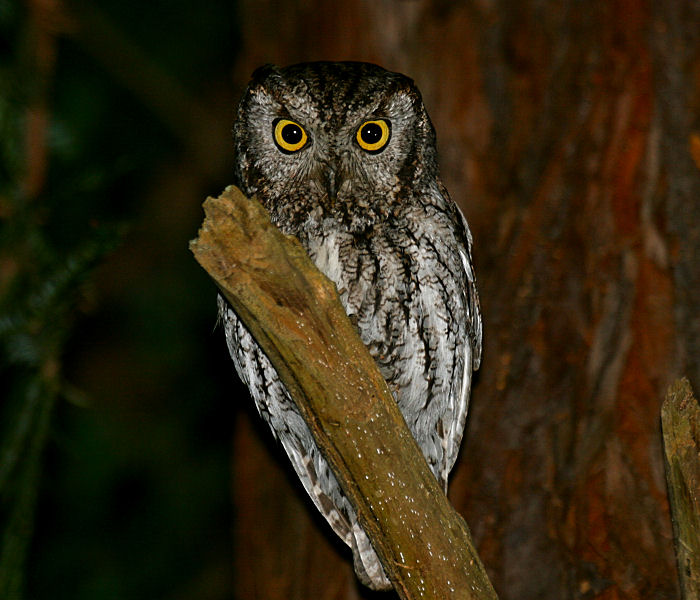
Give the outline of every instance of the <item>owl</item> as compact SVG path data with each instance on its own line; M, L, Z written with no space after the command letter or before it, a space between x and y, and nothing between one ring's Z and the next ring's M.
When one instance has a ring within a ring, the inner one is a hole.
M235 183L247 196L257 197L270 212L272 222L284 233L296 235L319 270L335 283L343 306L378 367L436 478L446 491L449 473L457 457L465 424L472 374L480 364L482 327L471 253L472 239L466 221L439 178L435 134L419 92L411 79L371 64L351 62L315 62L280 68L269 65L257 69L240 103L233 129L236 155ZM352 549L355 569L361 582L373 589L390 589L390 583L354 511L271 363L228 303L219 296L218 305L228 348L236 370L248 387L257 409L285 450L302 485L337 535Z

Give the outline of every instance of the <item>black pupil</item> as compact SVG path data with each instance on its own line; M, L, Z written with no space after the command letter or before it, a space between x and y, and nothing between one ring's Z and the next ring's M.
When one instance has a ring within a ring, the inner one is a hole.
M381 140L382 134L382 128L378 124L374 123L369 123L364 125L361 132L361 137L363 141L367 144L375 144Z
M281 136L284 141L288 144L292 145L297 144L301 141L303 136L301 128L297 125L293 124L287 124L282 128L281 132Z

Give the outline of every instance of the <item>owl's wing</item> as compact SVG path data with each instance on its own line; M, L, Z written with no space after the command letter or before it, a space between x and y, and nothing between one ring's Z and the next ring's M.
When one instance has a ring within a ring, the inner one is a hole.
M482 348L482 321L478 294L471 256L472 236L461 210L457 207L467 240L466 248L459 250L465 281L464 318L467 324L466 331L466 338L463 343L463 352L460 387L457 391L457 404L449 432L446 438L446 450L444 458L443 483L447 488L447 477L457 458L464 431L468 409L472 377L472 373L478 369L480 365Z
M267 422L276 438L280 441L307 493L338 536L350 547L353 541L352 524L355 520L354 511L340 489L327 463L318 450L309 431L272 364L249 332L225 300L219 295L218 300L219 315L224 325L227 345L237 373L248 388L261 417Z
M472 255L472 248L473 242L471 232L468 226L466 219L459 208L457 207L467 238L467 242L466 251L460 251L460 255L466 277L467 285L467 304L468 312L467 316L469 343L472 349L472 358L471 369L474 371L478 370L481 361L482 345L482 321L479 298L476 285L476 279L473 268Z

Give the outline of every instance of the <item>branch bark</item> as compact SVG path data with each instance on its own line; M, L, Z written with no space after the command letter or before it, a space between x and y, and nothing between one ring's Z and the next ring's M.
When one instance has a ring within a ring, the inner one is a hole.
M217 199L208 198L204 205L206 217L197 239L189 245L198 262L209 274L271 360L355 510L400 598L492 600L497 598L479 558L466 523L451 505L438 485L375 364L340 304L334 284L317 270L296 238L284 236L269 220L269 215L257 201L246 198L232 185Z
M700 600L700 407L686 378L677 381L669 388L662 409L662 423L668 487L676 553L682 596L683 600Z

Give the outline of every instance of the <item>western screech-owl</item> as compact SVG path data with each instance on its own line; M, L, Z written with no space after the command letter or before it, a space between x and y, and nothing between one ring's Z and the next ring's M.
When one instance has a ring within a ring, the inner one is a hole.
M411 79L370 64L318 62L283 67L265 66L256 71L240 103L233 130L236 153L235 182L247 196L256 196L270 212L273 223L285 233L296 235L318 268L336 284L343 305L375 360L435 476L445 488L461 442L466 417L471 378L480 361L482 327L471 257L471 236L466 222L439 179L434 131L418 90ZM340 538L352 548L356 573L364 584L379 590L390 586L371 544L270 362L228 304L219 297L219 311L225 326L226 339L236 370L249 389L258 410L282 444L308 494Z

